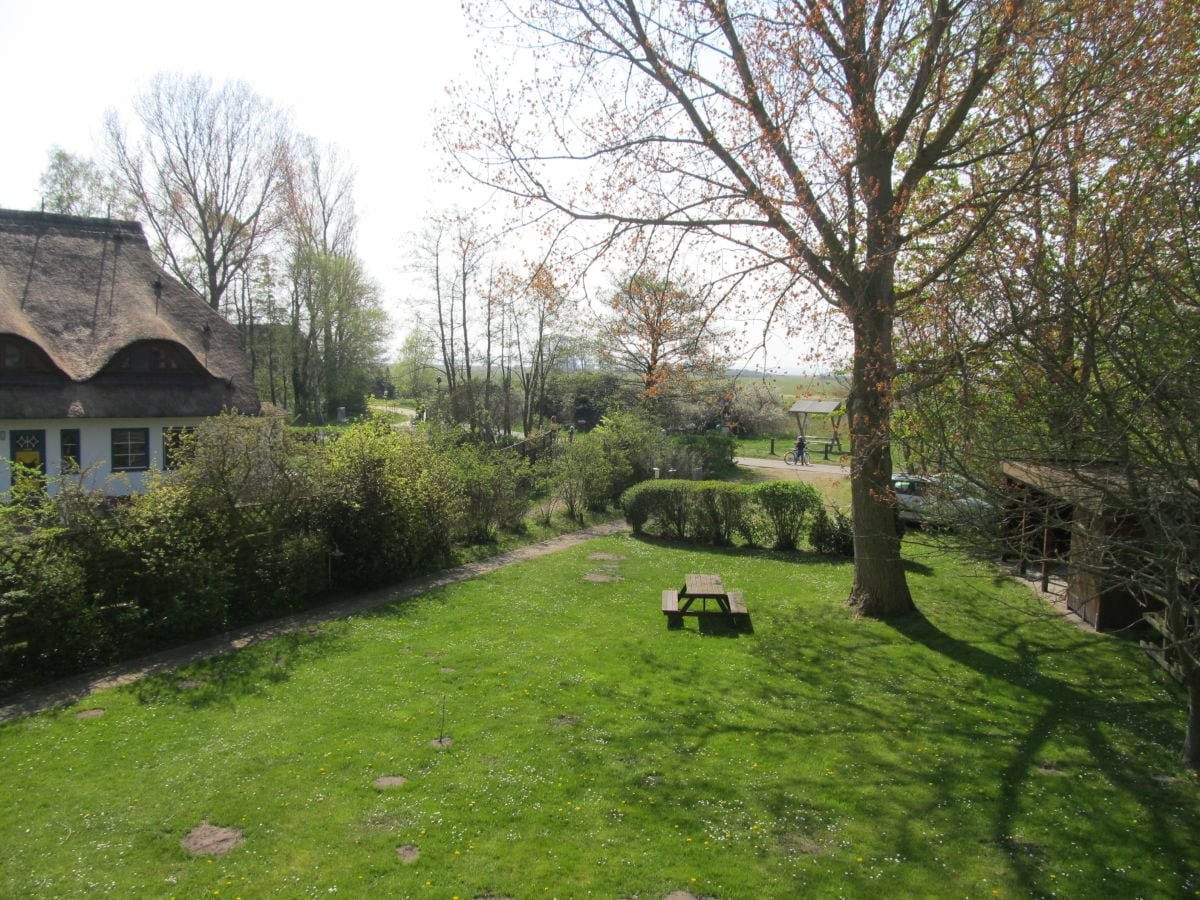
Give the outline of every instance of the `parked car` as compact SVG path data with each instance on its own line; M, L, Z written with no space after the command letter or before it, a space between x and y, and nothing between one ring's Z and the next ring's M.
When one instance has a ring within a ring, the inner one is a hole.
M902 522L912 524L928 524L951 527L978 523L992 514L993 507L970 481L957 475L947 473L932 475L912 475L900 473L893 476L891 483L896 500L898 517Z

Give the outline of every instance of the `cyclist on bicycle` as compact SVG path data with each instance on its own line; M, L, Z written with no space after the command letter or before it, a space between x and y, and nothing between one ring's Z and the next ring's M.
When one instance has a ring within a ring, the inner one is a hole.
M808 465L807 450L807 442L805 437L802 433L796 440L795 447L796 460L799 465Z

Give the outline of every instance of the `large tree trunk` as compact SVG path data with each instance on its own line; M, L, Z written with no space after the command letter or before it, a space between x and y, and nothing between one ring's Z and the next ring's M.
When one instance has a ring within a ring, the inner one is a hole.
M862 616L883 617L909 612L915 608L907 584L902 561L890 485L892 470L890 439L890 422L895 371L891 316L874 307L853 317L855 353L849 402L850 430L852 441L851 480L855 559L854 587L849 602Z

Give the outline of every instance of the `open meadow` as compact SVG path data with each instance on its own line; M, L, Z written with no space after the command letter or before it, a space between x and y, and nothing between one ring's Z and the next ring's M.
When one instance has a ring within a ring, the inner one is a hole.
M0 803L0 896L306 897L663 897L674 891L720 898L823 896L1179 897L1200 891L1194 836L1200 832L1200 784L1176 765L1184 718L1179 696L1131 640L1089 633L1060 618L1026 588L997 578L991 568L912 545L909 577L921 613L888 623L855 619L845 605L852 565L805 554L699 549L621 535L599 539L342 621L325 624L0 726L0 762L8 781ZM739 631L690 618L682 630L667 630L658 597L688 572L715 572L744 594L753 624Z

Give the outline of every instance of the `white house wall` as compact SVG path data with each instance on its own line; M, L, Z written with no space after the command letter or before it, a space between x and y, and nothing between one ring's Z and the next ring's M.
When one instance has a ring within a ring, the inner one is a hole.
M86 486L114 496L121 496L145 491L148 474L161 469L163 460L163 428L193 427L203 422L203 417L189 418L137 419L66 419L44 420L29 419L11 420L0 419L0 495L7 494L11 487L10 431L44 431L46 467L49 493L56 493L62 468L61 453L61 432L65 429L77 429L80 433L80 467ZM114 428L146 428L149 433L150 469L145 471L112 472L110 462L112 446L111 433Z

